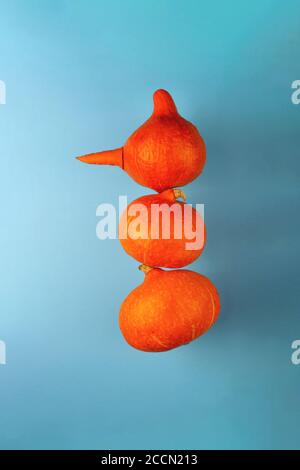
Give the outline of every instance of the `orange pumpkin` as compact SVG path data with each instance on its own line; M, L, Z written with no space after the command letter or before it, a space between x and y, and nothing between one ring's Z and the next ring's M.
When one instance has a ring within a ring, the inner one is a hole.
M220 308L220 300L217 290L210 280L204 276L189 270L180 270L166 271L156 268L141 266L146 276L143 283L132 291L124 301L121 307L119 319L120 328L125 339L131 346L142 351L153 352L166 351L188 343L205 333L213 324L217 320Z
M173 268L183 267L193 262L199 257L203 250L205 242L205 228L203 219L195 209L182 202L177 201L177 197L185 199L184 191L177 189L169 189L161 193L144 196L137 199L130 204L121 216L119 227L119 239L126 253L145 265Z
M167 91L159 89L153 94L154 104L154 111L150 118L130 136L124 146L113 150L104 151L77 157L80 161L91 164L118 166L124 170L138 183L159 192L169 188L186 185L196 178L201 172L205 163L205 144L196 127L179 115L171 95Z

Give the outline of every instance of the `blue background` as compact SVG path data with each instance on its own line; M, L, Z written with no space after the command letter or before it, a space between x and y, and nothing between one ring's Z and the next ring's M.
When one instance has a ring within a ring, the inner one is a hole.
M291 364L291 342L300 337L299 306L299 170L299 129L300 107L291 103L291 83L300 77L300 5L298 1L258 0L249 2L229 1L78 1L1 1L0 22L0 77L7 85L7 104L0 107L0 194L1 200L0 337L7 345L7 366L0 366L0 445L1 449L90 448L187 448L300 448L300 368ZM163 86L172 93L182 114L198 126L207 144L208 157L204 173L185 189L189 202L205 203L208 238L205 254L190 267L211 277L221 293L222 309L219 321L209 333L187 346L162 354L145 354L126 345L118 328L118 310L123 299L143 278L134 260L126 256L117 240L99 241L95 234L97 205L103 202L117 204L119 195L127 194L130 201L147 192L118 168L86 166L73 159L78 154L119 146L152 113L152 91Z

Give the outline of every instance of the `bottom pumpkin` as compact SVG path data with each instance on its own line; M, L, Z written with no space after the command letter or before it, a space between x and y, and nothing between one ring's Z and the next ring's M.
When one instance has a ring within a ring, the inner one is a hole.
M220 301L218 293L212 282L206 277L190 270L176 270L168 271L143 265L139 268L145 273L144 282L130 293L121 305L119 320L120 328L125 339L130 345L137 349L148 352L160 352L172 349L190 342L207 331L217 319L220 308Z

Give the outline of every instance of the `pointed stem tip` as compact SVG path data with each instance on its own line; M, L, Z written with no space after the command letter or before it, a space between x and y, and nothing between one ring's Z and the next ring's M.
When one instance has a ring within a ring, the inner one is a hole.
M153 95L154 109L153 113L156 115L160 115L177 114L177 110L176 106L172 97L167 91L162 89L157 89Z

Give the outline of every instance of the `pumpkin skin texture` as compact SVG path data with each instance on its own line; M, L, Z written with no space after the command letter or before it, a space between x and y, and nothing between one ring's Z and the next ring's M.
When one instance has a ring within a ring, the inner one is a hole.
M119 227L119 236L120 242L127 254L144 264L152 266L175 268L186 266L196 260L203 251L205 242L205 227L203 219L195 209L190 207L191 213L184 213L185 203L177 201L178 196L185 199L184 191L177 189L168 189L159 194L154 194L141 197L132 202L121 216ZM157 212L151 215L155 204ZM142 212L138 209L140 204L143 208ZM192 233L187 233L187 231L192 229ZM160 216L157 209L161 211Z
M209 330L218 317L220 306L220 300L217 290L210 280L204 276L189 270L181 270L165 271L160 269L143 266L142 268L146 274L144 282L129 294L121 306L119 318L119 325L122 333L128 344L139 350L147 352L163 352L187 344Z
M180 116L171 95L165 90L159 89L153 94L154 108L153 113L150 118L129 137L124 146L113 150L104 151L77 157L80 161L90 164L104 165L108 164L118 166L128 173L137 183L150 188L158 192L171 188L188 184L200 174L204 166L206 157L205 143L195 126Z

